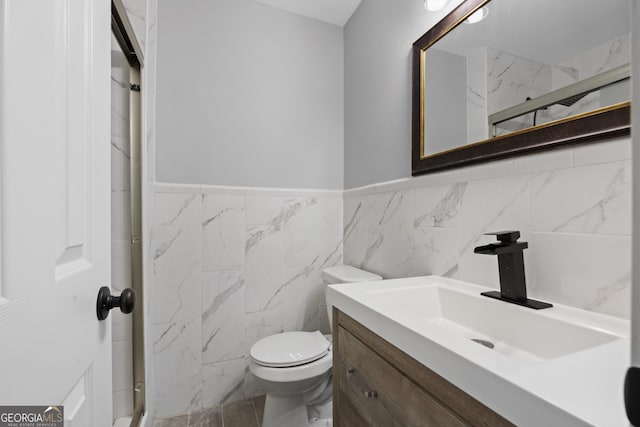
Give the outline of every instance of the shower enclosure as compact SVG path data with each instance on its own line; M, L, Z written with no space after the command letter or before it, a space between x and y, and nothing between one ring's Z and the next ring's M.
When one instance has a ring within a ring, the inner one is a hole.
M145 409L145 381L143 323L142 250L141 245L142 230L141 175L141 71L143 64L143 55L121 0L111 0L112 39L111 48L111 228L112 290L118 292L130 287L135 291L137 302L132 316L123 314L117 310L112 311L113 422L116 427L138 426Z

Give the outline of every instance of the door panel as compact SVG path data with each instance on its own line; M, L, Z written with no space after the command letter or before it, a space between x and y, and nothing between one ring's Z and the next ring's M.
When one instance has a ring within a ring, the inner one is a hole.
M99 287L110 283L109 117L110 113L110 1L104 0L0 0L0 92L1 96L0 231L1 270L0 341L4 344L0 353L0 405L64 405L69 426L106 426L111 424L111 335L110 320L99 322L96 317L96 299Z
M84 427L92 425L93 413L93 409L91 406L92 401L89 397L87 392L93 388L92 377L92 369L90 368L80 379L63 401L64 409L65 407L64 418L66 427Z

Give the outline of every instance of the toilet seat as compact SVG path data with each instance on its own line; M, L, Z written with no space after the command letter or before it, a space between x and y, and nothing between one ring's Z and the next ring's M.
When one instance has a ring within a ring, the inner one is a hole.
M332 367L332 362L333 358L331 348L323 357L311 362L301 365L289 367L271 367L263 366L250 359L249 364L250 371L257 377L267 381L278 383L287 383L306 380L325 374L329 374Z
M250 358L257 364L265 367L276 368L289 368L308 364L322 358L328 354L330 350L330 343L319 331L313 332L297 332L286 332L273 335L263 338L255 343L250 350Z

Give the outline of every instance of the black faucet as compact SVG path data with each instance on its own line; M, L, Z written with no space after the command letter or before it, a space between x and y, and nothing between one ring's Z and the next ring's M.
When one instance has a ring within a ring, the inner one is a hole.
M552 307L552 304L526 298L527 296L523 252L528 246L528 242L518 242L517 240L520 236L520 231L502 231L498 232L485 233L487 235L495 235L499 242L481 246L474 248L474 253L492 255L497 255L498 259L500 283L500 292L496 291L484 292L481 295L502 300L535 309L542 309Z

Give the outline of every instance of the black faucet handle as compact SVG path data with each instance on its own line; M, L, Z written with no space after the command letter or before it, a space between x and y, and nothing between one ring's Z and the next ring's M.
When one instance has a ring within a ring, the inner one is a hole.
M520 232L516 230L512 230L508 231L501 231L485 233L485 235L495 235L497 239L501 242L506 244L511 243L516 243L518 238L521 236Z

